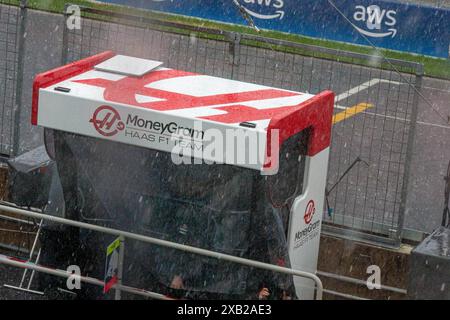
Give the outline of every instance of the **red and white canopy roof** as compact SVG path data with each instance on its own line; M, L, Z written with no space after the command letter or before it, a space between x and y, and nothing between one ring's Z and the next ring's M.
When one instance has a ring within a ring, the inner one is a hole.
M188 72L164 68L159 62L116 55L111 52L106 52L38 75L34 81L32 123L50 128L167 151L172 151L173 146L163 144L161 136L172 134L175 128L179 128L186 133L196 133L190 138L204 138L197 133L207 129L240 129L244 131L255 132L266 140L266 145L270 144L270 129L278 129L280 142L307 128L312 129L308 150L310 157L329 146L334 97L332 92L324 92L318 95L312 95ZM148 139L149 134L158 135ZM137 138L141 135L145 135L144 139Z

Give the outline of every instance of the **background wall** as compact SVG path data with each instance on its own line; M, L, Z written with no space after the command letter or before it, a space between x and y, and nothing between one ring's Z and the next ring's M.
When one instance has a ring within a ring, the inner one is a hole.
M238 4L253 18L256 25L261 28L298 34L308 36L357 44L368 45L368 40L378 47L444 58L449 58L450 22L450 9L444 7L440 8L406 2L375 0L348 0L332 1L336 8L332 6L328 0L185 0L100 0L103 2L126 5L236 24L247 24L238 8Z

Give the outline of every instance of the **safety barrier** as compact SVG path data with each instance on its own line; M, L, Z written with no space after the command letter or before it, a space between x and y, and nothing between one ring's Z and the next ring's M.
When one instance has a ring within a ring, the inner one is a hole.
M321 281L315 274L311 273L287 268L229 255L168 241L128 232L95 225L44 214L11 206L11 205L0 204L0 210L14 214L36 219L54 222L69 226L86 229L107 234L118 236L123 242L127 239L131 239L168 248L179 250L190 253L248 266L285 274L311 279L315 284L316 291L315 298L321 301L323 293L323 286ZM48 268L44 266L40 266L26 261L20 261L16 259L0 255L0 263L3 263L22 268L27 268L61 277L69 277L71 274L65 271ZM112 287L116 289L116 300L121 298L120 291L143 295L148 297L157 298L164 297L151 292L122 285L121 280L119 276L118 284ZM104 286L104 282L97 279L86 277L81 277L80 280L91 284ZM118 265L118 275L122 274L123 264L123 254L119 254L122 258Z

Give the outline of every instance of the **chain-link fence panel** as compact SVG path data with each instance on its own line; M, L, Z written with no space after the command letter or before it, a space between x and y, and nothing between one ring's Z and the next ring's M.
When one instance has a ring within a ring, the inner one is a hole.
M187 34L170 33L150 28L143 22L138 22L130 25L89 19L83 19L81 29L66 30L66 44L65 53L67 58L62 59L67 62L77 60L107 50L112 50L119 54L123 54L160 61L167 67L229 78L231 77L231 64L226 61L230 61L229 44L224 41L219 41L197 37L195 33Z
M367 238L393 243L397 243L401 233L406 196L408 175L414 129L411 125L411 121L416 122L417 104L416 72L420 72L420 65L412 64L394 60L387 61L375 56L346 53L331 49L288 43L253 37L246 37L252 41L252 46L241 44L239 51L239 65L235 67L235 74L237 79L316 94L329 88L336 93L335 113L328 179L327 198L327 209L323 220L328 223L328 229L334 232L357 235L365 234ZM261 46L255 46L255 41L259 42Z
M0 155L7 156L11 155L13 151L14 121L14 108L16 101L16 86L18 71L18 37L20 17L20 8L13 5L13 1L7 0L2 0L0 3L0 24L2 27L0 30Z
M417 96L420 85L421 65L395 60L386 60L376 56L344 52L337 50L235 33L227 33L217 30L166 23L159 23L144 17L136 17L85 10L85 13L96 15L83 20L80 30L65 30L64 62L74 61L106 50L161 61L168 67L315 94L328 89L336 92L336 101L327 193L327 209L324 215L327 230L335 233L361 235L371 240L398 244L400 239L404 215L410 162L417 112Z

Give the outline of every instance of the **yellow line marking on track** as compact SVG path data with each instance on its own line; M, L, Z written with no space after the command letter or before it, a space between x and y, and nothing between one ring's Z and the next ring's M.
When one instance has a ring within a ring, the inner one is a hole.
M360 103L352 107L347 108L346 110L336 114L333 117L333 124L336 124L340 122L356 115L370 108L374 107L374 105L369 103Z

